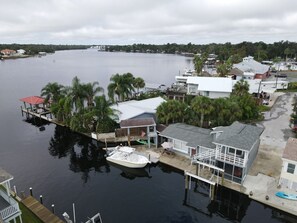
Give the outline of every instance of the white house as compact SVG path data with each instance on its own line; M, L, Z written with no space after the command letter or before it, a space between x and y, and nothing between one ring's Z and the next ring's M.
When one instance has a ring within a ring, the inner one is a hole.
M296 169L297 163L297 139L295 138L289 138L282 156L282 168L279 183L282 187L288 188L297 191L297 167Z
M116 114L117 112L119 117L118 123L124 120L132 119L147 118L151 118L151 117L155 119L155 115L157 107L162 103L166 101L166 100L161 97L154 97L156 98L151 98L139 101L133 100L122 102L120 102L111 106L112 109L116 110Z
M219 77L187 77L187 82L186 80L187 88L187 94L192 95L197 95L206 96L210 98L214 98L229 97L232 91L232 80L231 78Z
M11 175L1 168L0 169L0 185L4 188L0 187L0 222L8 223L13 220L15 223L17 218L19 218L21 223L22 223L21 212L17 201L11 196L10 191L10 181L14 178Z
M27 52L23 49L19 49L18 51L17 49L17 54L19 55L23 55Z
M255 59L251 56L250 56L243 58L243 61L237 64L235 64L234 63L233 68L236 68L244 72L254 73L255 75L254 79L265 79L267 78L269 74L270 66L262 64L254 60Z

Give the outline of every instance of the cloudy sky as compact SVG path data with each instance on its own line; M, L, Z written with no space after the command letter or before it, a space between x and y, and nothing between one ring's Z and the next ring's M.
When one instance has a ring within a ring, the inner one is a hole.
M0 0L1 7L0 20L0 43L24 43L79 44L122 44L145 43L153 44L176 43L190 43L203 44L212 42L219 43L231 42L236 43L244 41L263 41L269 43L282 40L297 41L297 1L293 0Z

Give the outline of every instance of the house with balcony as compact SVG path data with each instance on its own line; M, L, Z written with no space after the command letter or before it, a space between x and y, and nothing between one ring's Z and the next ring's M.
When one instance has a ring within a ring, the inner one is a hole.
M291 136L288 140L282 156L282 168L279 183L282 187L290 189L297 191L297 167L296 169L297 163L297 139L295 138L291 138Z
M253 162L257 155L260 142L260 136L264 129L260 127L244 124L240 123L236 121L229 126L223 127L217 127L213 129L212 134L214 134L214 138L213 142L216 146L215 158L216 162L216 166L225 170L225 178L241 184L244 180Z
M0 169L0 218L0 222L8 223L13 220L15 223L17 218L19 218L19 221L22 223L21 211L20 210L18 203L12 196L10 192L10 181L14 178L11 175L1 168Z
M202 162L224 169L225 178L234 182L242 184L258 152L260 141L260 136L263 132L263 128L255 126L240 123L236 121L232 125L224 127L220 126L212 129L206 129L179 123L170 125L164 130L160 134L164 141L166 141L172 145L172 150L176 152L184 155L190 158L194 161L195 160Z

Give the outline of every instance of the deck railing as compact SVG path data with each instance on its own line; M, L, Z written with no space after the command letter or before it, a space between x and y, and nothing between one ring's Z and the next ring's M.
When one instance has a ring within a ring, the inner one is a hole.
M8 218L19 212L20 212L19 206L17 202L16 203L0 211L0 216L4 221Z
M1 188L0 191L0 196L10 204L11 205L1 210L0 211L0 217L4 220L5 220L10 217L19 212L20 212L19 206L16 200L12 197L7 195L6 191L3 191Z
M223 153L217 153L216 155L216 159L222 161L226 161L232 164L236 164L235 165L244 167L245 165L245 160L236 156L232 155L228 155Z
M193 160L200 160L200 161L212 159L210 158L215 156L215 151L213 150L209 150L204 152L199 152L199 153L194 155L192 159Z

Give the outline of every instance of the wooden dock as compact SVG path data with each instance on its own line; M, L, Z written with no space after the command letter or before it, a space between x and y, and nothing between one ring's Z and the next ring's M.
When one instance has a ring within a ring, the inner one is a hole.
M64 221L63 221L49 210L32 196L27 196L29 197L24 198L21 202L30 210L42 221L45 223L64 223Z

